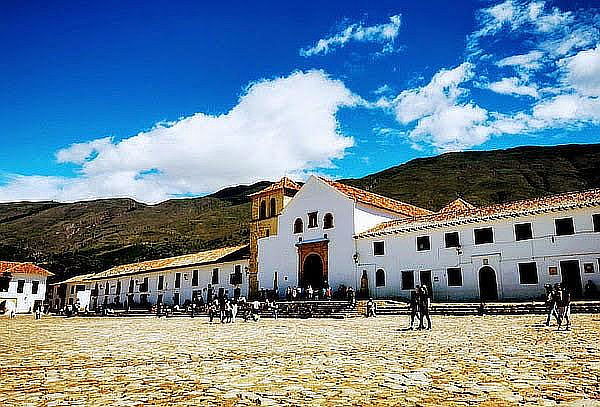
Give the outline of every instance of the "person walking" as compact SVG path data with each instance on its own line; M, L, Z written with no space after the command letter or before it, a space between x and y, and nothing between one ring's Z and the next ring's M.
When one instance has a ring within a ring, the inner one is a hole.
M545 325L550 327L550 322L553 316L554 316L558 324L559 317L557 311L556 296L553 289L551 284L547 284L545 287L546 291L546 301L547 317Z
M570 323L571 325L570 316L570 309L571 297L569 289L563 284L561 284L560 289L560 300L557 305L558 305L558 309L559 321L557 331L561 328L563 321L566 321L565 330L570 330Z
M366 317L376 317L376 305L371 297L369 299L366 306L367 308L367 312Z
M430 298L427 286L423 285L420 288L419 304L420 322L419 329L425 329L424 323L424 319L427 319L428 325L426 329L430 330L432 326L430 317L429 312L430 302Z
M409 306L410 306L410 325L409 329L412 330L414 329L414 325L415 319L421 320L418 314L419 306L419 299L418 292L420 291L420 287L418 284L415 289L411 290Z

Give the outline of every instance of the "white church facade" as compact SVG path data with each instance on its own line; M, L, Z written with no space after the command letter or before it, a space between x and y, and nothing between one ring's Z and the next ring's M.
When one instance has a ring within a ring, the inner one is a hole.
M326 283L335 290L341 285L351 286L364 296L376 298L407 298L417 284L430 286L435 301L485 301L533 299L543 295L544 285L563 282L569 286L575 297L581 297L590 286L600 287L600 190L592 190L482 207L476 207L459 199L437 212L396 201L319 177L313 176L295 194L277 216L277 234L258 238L258 281L261 289L277 291L283 297L287 287L321 287Z

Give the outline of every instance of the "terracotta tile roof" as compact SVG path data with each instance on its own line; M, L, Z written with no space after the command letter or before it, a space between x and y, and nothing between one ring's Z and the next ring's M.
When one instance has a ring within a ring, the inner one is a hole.
M32 274L46 276L50 276L54 275L54 274L32 263L26 262L25 263L17 262L0 261L0 274L8 272L13 274L17 273L26 274Z
M89 274L77 275L63 281L51 284L52 285L57 285L71 283L82 283L89 280L91 278L95 276L94 272Z
M589 207L600 206L600 188L585 191L560 194L481 207L467 208L461 210L445 212L441 211L433 214L409 219L404 219L382 223L356 236L365 237L416 231L420 230L493 220L532 215L562 210L568 210Z
M90 279L94 280L113 277L167 269L191 266L217 262L228 256L233 255L243 250L248 248L248 245L239 245L241 246L228 247L191 254L161 259L147 261L117 266L105 271L93 275Z
M301 187L301 185L297 183L286 177L284 177L280 180L272 184L266 188L262 190L249 195L247 196L254 196L263 194L282 189L292 191L298 191Z
M457 198L457 199L451 202L442 208L439 212L442 213L447 213L467 210L476 208L475 207L475 206L461 198Z
M426 209L422 208L363 190L347 185L321 177L318 178L328 184L355 201L391 211L401 215L415 217L433 213Z

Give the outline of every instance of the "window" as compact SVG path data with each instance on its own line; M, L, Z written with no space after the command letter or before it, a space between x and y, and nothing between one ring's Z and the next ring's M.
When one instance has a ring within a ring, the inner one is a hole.
M160 275L158 278L158 284L157 289L159 290L163 290L164 288L164 275ZM146 281L146 278L145 279Z
M491 227L486 228L475 229L474 231L475 241L475 244L480 244L493 243L493 231Z
M134 282L132 278L129 283L129 290L128 288L129 293L133 293L134 291Z
M374 255L384 255L385 253L385 247L384 242L373 242L373 251Z
M574 233L574 228L573 219L571 218L563 218L561 219L555 219L555 224L556 234L557 236L566 235L573 235Z
M72 296L75 292L75 286L71 286L70 289L70 293Z
M531 262L529 263L519 263L518 265L520 280L520 284L538 284L537 266L535 262Z
M594 273L594 263L584 263L584 268L583 266L584 272L585 273Z
M25 280L18 280L17 283L17 293L24 293L24 290Z
M179 305L180 300L180 296L179 293L174 293L173 296L173 305Z
M592 216L593 220L593 231L596 232L600 232L600 214L595 214Z
M333 220L333 216L331 213L327 213L324 217L324 229L330 229L334 227Z
M8 292L9 289L10 277L6 276L0 276L0 292Z
M430 250L430 237L428 236L419 236L421 237L417 237L417 251L423 251Z
M462 273L461 268L448 268L447 271L447 283L449 287L453 287L462 286Z
M276 200L274 197L270 199L270 216L276 216L277 212L276 207Z
M410 290L414 289L414 272L412 271L402 271L402 289L405 290Z
M214 268L212 272L212 284L214 285L219 283L219 270L218 268Z
M294 223L294 233L302 233L303 231L303 223L302 219L298 218L297 218Z
M312 213L308 213L308 228L314 228L318 226L317 219L318 212L310 212Z
M140 286L139 289L140 292L148 292L149 290L149 281L148 277L144 277L143 282Z
M108 295L110 290L110 285L108 281L106 281L105 284L105 295ZM78 292L79 290L79 285L78 287Z
M39 288L39 281L32 281L32 294L38 294Z
M384 287L385 285L385 273L383 269L378 269L376 272L376 287Z
M197 286L199 285L198 276L198 270L193 270L192 279L192 286Z
M267 217L266 208L266 203L263 199L260 204L259 215L259 219L264 219Z
M242 284L242 274L241 267L240 265L236 265L234 269L234 273L230 275L230 284L233 285L238 285Z
M121 293L121 281L117 281L116 290L116 295L120 295Z
M521 224L515 224L514 229L515 227L515 237L516 241L529 240L533 238L532 232L532 228L531 223L523 223Z
M448 248L453 248L460 247L459 234L458 232L447 232L449 233L445 233L445 247Z
M180 288L181 284L181 273L176 273L175 276L175 288Z

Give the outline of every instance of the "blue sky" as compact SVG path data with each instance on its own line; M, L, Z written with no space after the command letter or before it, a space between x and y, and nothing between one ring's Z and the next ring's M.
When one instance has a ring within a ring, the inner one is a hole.
M594 1L462 1L449 7L447 1L309 2L146 2L4 2L0 16L0 90L0 118L5 126L0 135L0 201L55 199L60 201L125 196L152 203L173 197L201 195L226 186L289 175L300 179L316 172L335 178L363 176L415 158L457 150L506 148L513 146L600 142L600 17Z

